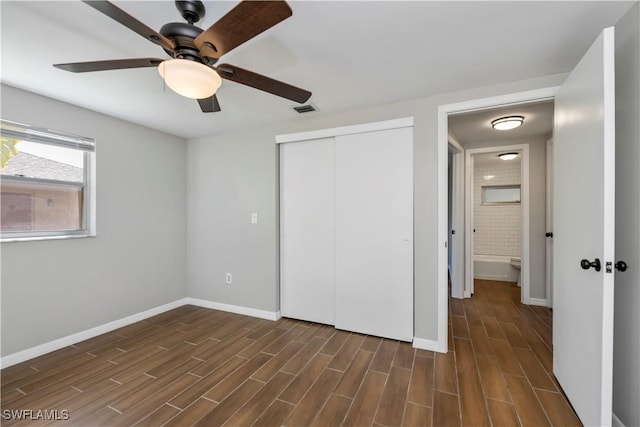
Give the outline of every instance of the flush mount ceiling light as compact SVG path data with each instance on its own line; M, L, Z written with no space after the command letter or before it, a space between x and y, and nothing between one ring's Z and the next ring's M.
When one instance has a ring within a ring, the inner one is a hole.
M497 130L509 130L514 129L522 125L524 120L524 116L507 116L496 119L491 122L492 127Z
M167 86L177 93L188 98L199 99L209 98L213 96L221 84L221 79L217 72L210 67L198 62L184 59L170 59L162 62L158 67L158 71L164 80Z
M503 153L498 155L499 159L507 161L508 160L512 160L518 157L518 153L514 152L511 152L507 153Z

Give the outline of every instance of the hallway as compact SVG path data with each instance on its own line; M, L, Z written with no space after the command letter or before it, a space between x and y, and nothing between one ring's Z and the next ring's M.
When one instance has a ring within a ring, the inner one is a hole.
M546 425L565 426L580 425L552 374L552 311L543 307L522 305L519 301L520 289L513 283L475 280L475 293L471 299L450 299L449 342L449 354L436 354L434 409L433 425L459 425L453 421L461 418L463 425L524 426L539 426Z

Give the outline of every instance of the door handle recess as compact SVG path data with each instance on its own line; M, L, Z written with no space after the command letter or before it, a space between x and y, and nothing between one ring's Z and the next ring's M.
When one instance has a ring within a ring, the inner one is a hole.
M623 272L627 270L628 266L625 261L619 261L615 263L615 267L618 271Z
M582 259L580 263L582 269L587 270L590 268L594 268L597 272L601 271L601 262L599 258L595 258L593 262L590 262L590 261L586 259Z

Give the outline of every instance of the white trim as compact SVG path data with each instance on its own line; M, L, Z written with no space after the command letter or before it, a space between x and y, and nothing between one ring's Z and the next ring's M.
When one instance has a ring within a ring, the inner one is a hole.
M604 139L603 160L604 186L603 219L604 226L603 246L603 262L615 262L615 122L615 60L614 56L615 50L614 27L604 28L602 33L603 43L603 59L604 65L603 78L604 84L603 107ZM602 365L601 382L602 386L601 403L602 412L601 417L602 424L609 423L607 414L613 414L613 392L612 383L613 375L614 297L614 274L605 274L603 280L604 289L603 294L602 333Z
M447 156L449 140L448 135L448 115L451 114L483 109L503 105L513 105L527 103L536 100L553 99L561 86L550 87L466 101L438 106L438 238L437 242L447 242L447 217L448 173ZM448 318L447 314L448 286L447 280L448 260L448 252L445 245L438 243L437 270L437 280L438 292L437 296L438 308L437 318L438 322L438 348L443 348L446 352L447 344L447 332Z
M546 142L546 209L545 228L546 232L553 232L553 148L554 150L553 137ZM546 250L545 257L545 270L546 286L545 295L549 308L553 308L553 286L552 282L553 278L553 237L545 237L545 246Z
M22 362L54 351L67 346L72 345L97 336L131 324L179 307L187 304L188 297L169 303L101 325L48 342L25 350L2 357L0 361L0 365L2 369Z
M448 138L449 145L452 150L449 150L454 154L464 153L464 148L453 136L449 135Z
M294 142L345 135L369 132L406 127L411 127L415 124L412 116L403 118L355 125L340 127L308 131L297 133L278 135L276 137L276 144Z
M540 101L553 99L562 86L553 86L544 88L483 98L443 105L439 105L439 113L444 111L445 115L460 113L466 113L476 111L481 111L493 107L526 104L536 101Z
M529 298L529 305L540 306L547 307L548 305L548 303L546 299L542 298L531 298L533 297Z
M470 298L473 291L475 274L474 270L473 255L474 240L473 213L473 186L474 160L469 150L465 152L465 214L465 230L469 230L465 235L464 255L465 262L464 298Z
M442 347L440 342L432 340L414 337L413 340L412 347L414 348L432 351L443 353L447 353L447 347Z
M22 362L86 340L165 312L186 305L193 305L201 307L240 314L274 321L280 319L281 315L280 311L273 312L238 306L215 302L206 300L187 297L179 300L138 313L89 329L73 334L15 353L5 356L0 359L0 366L2 369Z
M454 139L450 137L449 142L449 148L458 151L453 153L452 164L452 218L452 225L457 234L451 236L451 262L452 266L451 277L452 282L451 291L452 298L464 298L464 275L465 271L464 262L464 243L466 238L464 210L465 201L464 192L465 167L464 150L460 144Z
M438 112L438 140L437 155L438 163L437 167L438 181L437 208L437 246L438 250L437 257L437 339L433 351L446 352L448 347L448 252L447 244L448 238L448 154L449 140L447 111L439 107Z
M473 215L473 155L505 151L521 152L521 269L521 303L530 304L530 216L529 183L530 179L529 172L529 144L515 144L509 145L471 149L465 150L467 164L466 173L467 192L465 191L466 197L465 222L469 230L473 229L472 221ZM473 233L470 232L466 239L467 244L465 248L466 267L465 282L465 297L473 292Z
M279 311L275 312L268 311L222 303L201 299L193 298L189 298L184 299L186 300L185 304L193 305L201 307L239 314L254 317L275 321L281 317Z
M615 414L616 413L612 413L612 427L626 427L623 423Z

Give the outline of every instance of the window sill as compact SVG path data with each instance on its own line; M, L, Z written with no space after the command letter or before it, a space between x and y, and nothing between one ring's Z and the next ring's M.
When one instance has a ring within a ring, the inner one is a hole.
M0 243L21 242L37 241L54 240L79 239L96 237L96 233L89 233L87 234L61 235L41 236L32 236L12 237L0 238Z

